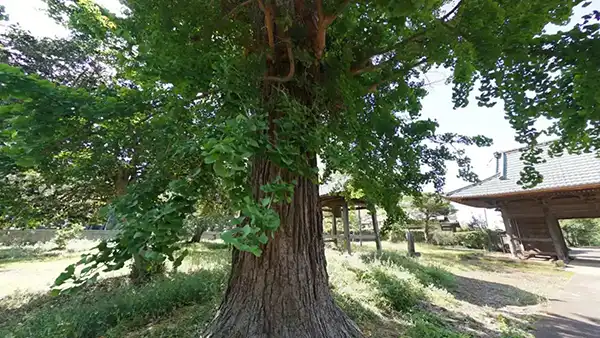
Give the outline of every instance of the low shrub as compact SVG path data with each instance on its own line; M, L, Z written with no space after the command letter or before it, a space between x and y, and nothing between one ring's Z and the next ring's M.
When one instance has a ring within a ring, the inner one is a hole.
M490 245L490 239L487 231L482 230L480 231L475 231L465 232L461 233L457 236L460 244L465 247L475 249L487 249Z
M211 304L216 305L223 289L226 274L224 270L203 270L190 275L177 274L169 278L158 279L140 287L125 285L104 291L100 289L102 284L110 283L110 279L103 282L99 286L84 292L50 298L46 296L48 300L25 314L17 309L8 313L7 324L0 328L0 337L96 337L105 336L109 330L117 337L124 336L114 331L114 327L125 327L138 326L166 315L178 308L196 304Z
M64 249L67 247L67 243L71 240L76 238L81 235L82 231L83 231L84 227L80 225L75 224L60 229L56 231L56 234L53 240L56 245L58 249Z
M394 243L402 242L406 241L406 229L400 229L392 231L389 234L389 240ZM420 243L426 242L425 241L424 231L421 229L412 229L410 230L413 235L414 241Z
M494 250L501 249L500 241L500 237L497 232L485 229L480 230L464 231L457 232L437 231L433 233L432 240L433 244L441 246L458 246L458 245L473 249L481 249Z
M415 316L414 325L407 331L407 336L417 338L470 338L470 335L454 331L452 328L448 327L441 319L429 314L423 314L421 315Z
M414 275L424 286L433 285L447 289L455 288L456 282L454 275L447 271L438 267L421 264L414 258L410 258L400 253L384 251L378 258L371 255L364 255L361 257L364 261L368 262L377 258L382 261L402 268Z
M381 303L380 306L388 307L396 311L405 312L409 312L417 305L419 301L425 298L423 290L411 284L409 280L400 279L390 274L386 273L383 269L376 268L364 274L364 278L371 281L377 289L381 297L380 299Z
M459 239L459 233L455 233L446 231L435 231L432 236L432 243L436 245L443 246L455 246L460 244Z

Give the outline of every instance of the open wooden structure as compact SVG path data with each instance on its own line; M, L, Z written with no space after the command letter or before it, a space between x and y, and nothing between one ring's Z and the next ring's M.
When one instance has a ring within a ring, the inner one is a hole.
M333 215L331 236L337 245L338 232L337 229L337 220L341 219L343 224L343 228L346 250L350 255L352 253L349 220L349 210L371 210L366 202L361 199L354 199L348 200L339 194L333 193L329 193L320 195L320 201L321 207L324 212L329 212ZM379 230L376 212L371 212L371 216L377 251L379 254L381 251L381 243L379 235ZM358 221L362 224L361 220Z
M538 164L536 168L544 178L542 183L531 189L523 189L517 182L524 166L520 158L521 150L517 149L495 154L497 159L496 174L476 184L470 185L447 194L446 198L451 201L475 207L494 208L501 211L507 234L511 253L516 256L519 251L526 254L555 256L565 262L569 260L568 250L558 219L587 218L600 218L600 159L594 154L566 154L552 158L546 155L549 144L543 144L541 147L544 152L544 163Z

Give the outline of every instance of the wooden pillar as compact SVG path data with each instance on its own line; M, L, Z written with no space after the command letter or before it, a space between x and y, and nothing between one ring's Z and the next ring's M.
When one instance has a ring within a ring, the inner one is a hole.
M333 241L336 247L337 247L338 243L337 232L337 223L336 225L337 217L336 219L335 209L333 212L332 229L332 233Z
M349 215L348 206L346 202L344 202L343 209L343 216L342 214L344 229L344 236L346 244L346 251L350 254L352 253L351 250L350 232L349 221Z
M374 232L376 245L378 255L379 254L381 254L382 250L381 242L379 232L379 226L378 226L376 209L374 206L371 212L373 228Z
M563 261L567 264L569 262L568 251L564 238L561 232L560 226L558 220L550 211L548 207L545 205L543 207L545 220L549 230L555 249L558 259Z
M407 252L409 257L413 257L416 256L415 246L413 233L409 231L406 231L407 248Z
M506 235L507 233L509 247L511 255L515 258L517 258L517 252L515 242L515 238L514 229L510 221L510 218L506 209L507 208L501 208L501 213L506 230Z
M362 238L362 224L360 208L357 206L358 227L359 231L358 233L359 237L359 245L361 246L363 245Z

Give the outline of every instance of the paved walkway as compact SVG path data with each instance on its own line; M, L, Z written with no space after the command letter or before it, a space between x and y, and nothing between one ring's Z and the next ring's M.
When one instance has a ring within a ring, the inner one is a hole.
M540 338L600 338L600 249L579 249L573 252L577 258L566 268L574 273L573 277L565 287L550 302L549 309L538 322L535 337Z

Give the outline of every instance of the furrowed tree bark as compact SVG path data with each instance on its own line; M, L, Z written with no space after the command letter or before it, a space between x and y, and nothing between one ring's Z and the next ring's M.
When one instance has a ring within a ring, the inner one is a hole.
M306 178L292 175L267 160L260 159L255 161L252 176L255 197L263 196L259 186L272 181L279 173L285 181L298 180L292 203L274 206L281 219L281 227L275 233L275 237L268 242L261 257L256 257L250 253L234 250L232 257L232 268L229 283L222 303L205 337L216 338L265 338L269 337L318 338L333 338L362 337L360 331L335 303L329 288L324 249L322 215L318 200L318 186Z

